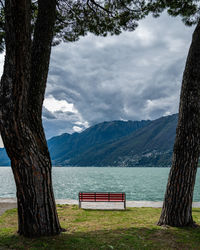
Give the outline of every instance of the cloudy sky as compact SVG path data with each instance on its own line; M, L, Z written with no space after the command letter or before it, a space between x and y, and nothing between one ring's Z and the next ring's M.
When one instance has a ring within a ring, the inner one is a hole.
M134 120L155 119L159 117L177 113L178 109L179 97L182 76L187 55L194 27L185 27L180 19L170 17L164 13L160 18L156 19L149 16L144 20L139 23L139 27L133 32L124 32L119 36L105 37L107 38L97 37L90 34L75 43L62 44L52 49L51 61L43 113L43 121L47 138L64 133L80 132L87 127L100 122L114 120ZM3 54L0 58L1 69L3 66Z

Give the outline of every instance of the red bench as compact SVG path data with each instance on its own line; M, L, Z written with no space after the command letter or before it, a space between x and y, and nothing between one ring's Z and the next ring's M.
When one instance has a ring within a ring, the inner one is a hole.
M81 202L123 202L124 204L124 209L126 209L126 195L123 191L123 193L105 192L87 192L89 193L83 192L79 192L79 208L81 208Z

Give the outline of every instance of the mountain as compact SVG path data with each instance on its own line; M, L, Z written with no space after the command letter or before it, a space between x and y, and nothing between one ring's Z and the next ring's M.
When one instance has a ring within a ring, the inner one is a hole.
M110 142L110 143L119 140L119 139L132 133L132 132L142 128L148 125L152 121L112 121L110 122L104 122L93 126L87 129L81 133L75 133L71 135L69 134L63 134L59 136L54 137L48 140L48 145L52 161L54 165L67 164L71 161L69 160L76 158L78 155L83 154L87 150L92 150L95 146Z
M176 132L176 128L178 116L177 114L169 116L160 118L151 122L144 127L137 130L126 136L121 138L114 142L97 145L74 158L69 161L69 165L86 166L126 166L130 167L135 166L161 166L165 167L170 166L174 141Z
M140 166L154 166L165 167L170 166L178 116L177 114L160 118L153 121L114 121L97 124L87 129L80 133L67 134L67 133L52 138L47 141L53 165L60 166L123 166L127 167ZM0 149L0 165L10 165L4 149Z
M10 166L10 159L8 157L6 152L4 148L0 148L0 166Z

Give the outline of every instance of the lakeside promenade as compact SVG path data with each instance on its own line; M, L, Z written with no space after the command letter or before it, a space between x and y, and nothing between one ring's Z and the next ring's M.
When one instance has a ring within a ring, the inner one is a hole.
M121 203L107 202L83 202L82 204L82 208L85 209L94 209L111 210L115 210L113 209L119 210L123 209L124 204L120 202ZM162 201L126 201L126 207L148 207L161 208L163 203ZM2 215L5 211L9 209L16 208L17 206L17 199L15 198L0 198L0 215ZM71 205L78 205L78 200L66 199L56 199L56 204L60 204L62 205L66 204ZM196 208L200 208L200 202L193 202L193 207Z

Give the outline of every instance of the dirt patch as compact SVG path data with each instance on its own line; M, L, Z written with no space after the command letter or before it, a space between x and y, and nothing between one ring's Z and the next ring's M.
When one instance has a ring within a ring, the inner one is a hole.
M17 206L17 204L15 203L0 203L0 217L6 210L10 209L18 207Z

